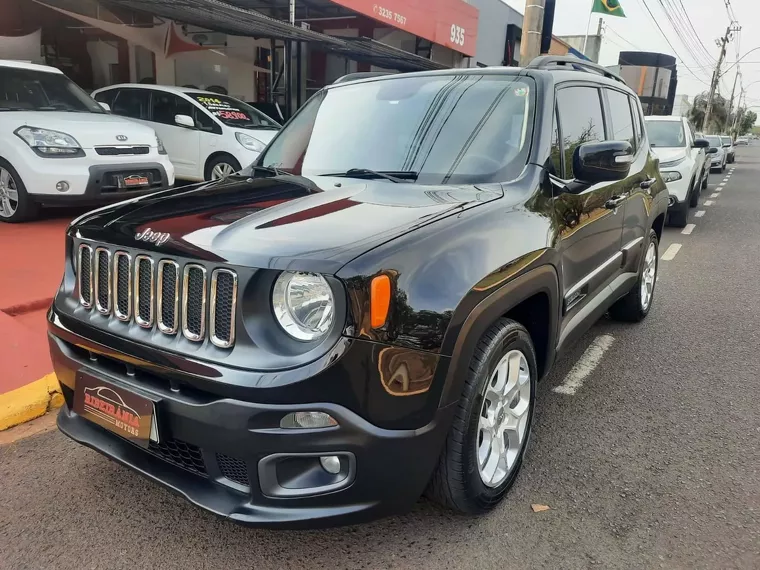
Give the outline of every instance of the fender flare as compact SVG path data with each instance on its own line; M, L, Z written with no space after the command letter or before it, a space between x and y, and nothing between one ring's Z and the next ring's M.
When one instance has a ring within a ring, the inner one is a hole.
M548 339L545 357L544 376L555 360L561 302L557 270L549 264L540 266L518 276L506 283L479 303L468 315L461 327L451 356L439 406L444 407L457 401L461 393L476 346L482 336L492 324L520 303L537 294L543 293L547 295L550 307L549 312L550 318Z

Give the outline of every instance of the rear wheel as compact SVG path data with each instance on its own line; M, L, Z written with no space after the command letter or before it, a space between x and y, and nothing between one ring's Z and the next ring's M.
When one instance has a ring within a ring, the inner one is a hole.
M11 223L23 222L35 217L38 213L39 207L30 197L27 192L24 184L17 172L7 161L0 159L0 221Z
M495 507L513 484L521 467L531 430L536 389L537 368L534 348L529 334L523 326L513 320L502 318L491 327L479 341L446 443L426 493L432 499L455 510L466 513L482 513Z
M658 264L658 253L659 243L656 232L650 229L649 238L641 260L637 282L631 290L611 307L609 312L611 317L619 321L639 322L647 316L653 302L657 276Z
M221 155L214 158L207 163L205 170L205 180L218 180L224 178L242 169L238 161L233 157L229 155Z

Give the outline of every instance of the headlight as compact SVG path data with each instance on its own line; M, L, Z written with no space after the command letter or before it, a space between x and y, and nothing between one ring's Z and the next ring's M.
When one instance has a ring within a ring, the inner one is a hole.
M332 292L326 280L320 275L311 273L291 272L283 272L278 278L274 286L272 296L272 303L275 316L281 327L294 339L307 342L317 340L327 334L332 326L334 315L334 304Z
M14 133L27 143L38 155L55 157L76 156L81 156L84 154L77 140L70 135L61 132L28 126L24 126L16 130Z
M682 157L678 159L672 161L659 163L661 168L665 167L666 168L678 166L686 160L686 157Z
M249 135L242 133L237 132L235 136L240 144L247 149L256 152L260 152L264 150L265 146L261 141Z
M672 172L662 172L663 181L667 183L679 180L683 177L682 176L679 172L674 171Z
M166 155L167 153L162 141L158 135L156 135L157 147L158 153L161 155Z

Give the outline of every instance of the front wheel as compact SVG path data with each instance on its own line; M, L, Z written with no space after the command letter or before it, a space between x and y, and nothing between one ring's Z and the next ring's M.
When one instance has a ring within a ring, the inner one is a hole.
M23 182L15 169L7 161L0 159L0 222L16 223L26 221L33 218L37 215L39 208L29 195Z
M701 187L702 191L708 187L710 169L708 169L704 176L702 182Z
M453 422L437 467L425 494L437 502L463 513L482 513L492 509L500 502L515 481L521 466L531 431L537 376L537 367L534 347L530 335L521 324L506 318L500 318L480 339L475 352Z
M637 282L631 290L611 307L609 312L611 317L619 321L638 322L644 319L648 314L653 302L658 270L658 254L659 242L656 232L650 229L649 237L640 265Z
M691 189L689 202L689 206L693 208L698 206L698 201L702 184L701 182L697 182L697 184Z
M205 169L205 179L209 181L218 180L222 179L242 169L238 161L233 157L229 155L220 155L209 161Z

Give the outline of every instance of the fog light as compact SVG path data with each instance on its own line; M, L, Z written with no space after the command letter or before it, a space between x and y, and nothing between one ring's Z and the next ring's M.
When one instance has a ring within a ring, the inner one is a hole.
M323 412L313 411L303 411L301 412L292 412L283 417L280 423L280 427L288 429L311 429L333 427L338 425L337 421L328 414Z
M70 184L66 181L59 181L56 185L55 187L57 191L62 192L67 192L70 188Z
M334 475L340 473L341 469L341 464L339 456L320 456L320 463L323 469L327 472Z

